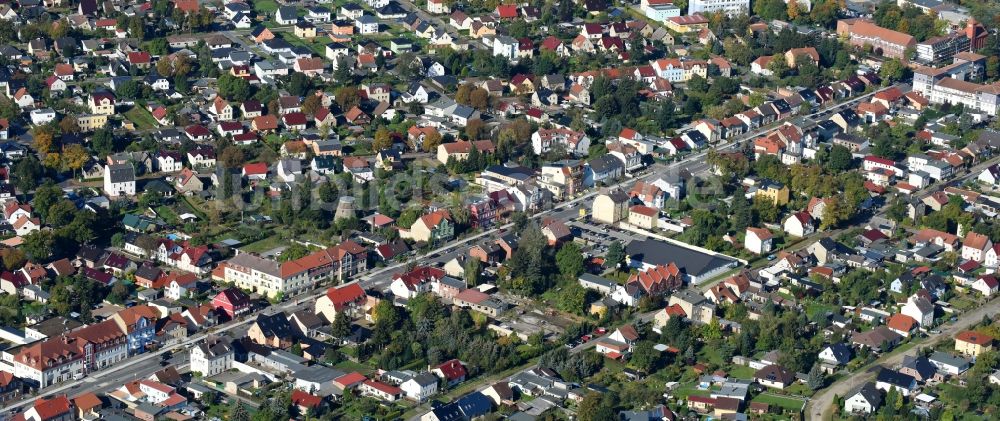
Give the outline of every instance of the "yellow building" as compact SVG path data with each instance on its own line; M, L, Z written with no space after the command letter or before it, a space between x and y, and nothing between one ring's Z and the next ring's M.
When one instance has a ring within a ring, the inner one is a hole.
M665 21L667 28L675 32L680 33L697 32L708 28L709 21L700 14L695 14L691 15L671 17Z
M91 112L94 114L109 116L115 114L115 100L114 95L108 92L101 92L92 94L91 99L89 103Z
M627 208L629 200L628 195L618 189L607 193L603 193L597 196L594 201L592 207L592 220L598 222L609 224L614 224L624 219L627 215Z
M629 208L628 221L630 224L647 230L655 229L658 218L659 212L657 209L651 207L640 205L636 205Z
M108 116L99 114L83 114L78 116L77 117L77 123L81 130L82 131L87 132L94 131L106 125L108 121Z
M768 199L777 206L784 206L790 201L790 191L787 186L777 182L768 180L765 180L755 192L755 197L762 197Z
M994 338L974 331L964 331L955 336L955 350L961 353L972 357L976 357L983 353L993 349L992 344Z
M316 27L310 23L306 22L301 22L296 24L294 28L294 35L297 37L307 39L315 38L317 36Z

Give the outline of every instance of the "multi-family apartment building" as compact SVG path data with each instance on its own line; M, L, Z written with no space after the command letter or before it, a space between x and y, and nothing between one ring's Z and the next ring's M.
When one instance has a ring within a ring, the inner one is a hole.
M859 47L869 45L878 53L886 57L895 58L904 58L906 49L916 47L916 41L914 37L908 34L880 27L866 19L857 18L853 19L844 19L837 22L837 36L847 37L851 45Z
M750 12L750 0L690 0L688 4L688 15L707 12L712 13L717 13L721 12L731 16Z
M918 62L926 64L940 63L950 61L957 53L970 51L970 39L963 33L954 33L947 35L930 38L917 44L916 49L916 57Z
M367 249L352 241L347 241L339 245L315 252L301 258L280 263L274 260L247 253L238 254L225 263L224 280L241 288L274 297L279 294L294 295L312 289L320 280L333 278L342 281L351 277L367 268Z
M127 336L113 319L90 325L69 333L26 345L13 354L12 366L14 375L41 388L83 377L90 372L103 370L116 364L128 357L128 345Z
M967 111L982 112L995 117L1000 103L1000 84L980 84L969 81L982 73L985 63L985 57L974 53L964 52L955 55L952 64L941 68L919 67L914 70L912 82L913 90L920 93L933 104L942 104L946 103L954 105L960 104L964 105Z
M232 345L227 337L210 337L191 349L190 354L190 368L192 372L200 373L203 377L208 377L216 375L231 369L235 353Z

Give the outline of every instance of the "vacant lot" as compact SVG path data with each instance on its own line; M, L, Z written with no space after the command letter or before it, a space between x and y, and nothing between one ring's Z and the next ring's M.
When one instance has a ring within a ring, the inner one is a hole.
M136 106L124 113L126 118L133 122L138 130L146 130L155 128L157 123L153 116L144 108Z
M253 8L257 13L268 15L273 14L277 10L278 6L277 2L274 0L255 0L253 3Z

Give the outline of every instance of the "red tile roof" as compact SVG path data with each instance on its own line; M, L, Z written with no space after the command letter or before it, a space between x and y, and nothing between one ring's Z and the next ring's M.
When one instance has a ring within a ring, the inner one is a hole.
M331 302L336 310L340 311L343 307L352 303L358 303L364 300L367 295L363 288L357 283L349 284L337 287L331 287L327 292L327 297Z
M958 341L980 345L982 346L992 344L994 338L984 334L978 332L972 331L962 331L954 338Z
M438 366L437 368L448 381L452 381L464 377L467 373L465 368L458 359L452 359Z
M68 398L64 394L50 399L38 398L33 407L42 420L48 420L55 419L71 411L71 404Z
M293 405L301 407L310 408L315 408L319 406L322 402L322 398L308 393L301 390L295 389L291 395L291 400Z
M889 328L897 331L904 332L909 332L913 330L917 325L917 321L911 317L903 314L893 314L888 320L886 324Z

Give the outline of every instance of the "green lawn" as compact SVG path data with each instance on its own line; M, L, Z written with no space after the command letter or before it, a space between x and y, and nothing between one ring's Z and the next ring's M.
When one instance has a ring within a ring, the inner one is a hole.
M754 377L755 370L747 366L733 366L733 368L728 371L729 376L734 378L743 379L749 379Z
M948 302L957 310L962 311L966 311L970 309L975 307L977 304L972 297L964 297L958 296L953 298Z
M126 118L133 122L138 130L146 130L155 128L157 124L154 118L144 107L134 106L133 108L126 112L124 114Z
M804 400L791 397L775 395L765 392L752 399L752 402L760 402L794 411L798 411L803 407Z
M291 44L296 45L303 46L312 50L322 57L325 57L326 50L325 47L325 43L329 41L329 38L323 37L317 37L310 40L306 39L300 38L291 33L285 33L281 36Z
M336 364L335 367L349 372L357 371L363 374L367 374L372 371L371 367L358 363L349 360L345 360Z
M279 236L272 236L249 244L241 248L243 251L255 253L260 253L265 252L285 244L285 243Z
M260 14L264 14L269 15L274 13L278 8L278 3L274 0L255 0L253 3L253 9Z
M707 397L711 395L711 392L708 390L701 390L697 388L697 382L679 387L670 392L671 396L681 400L685 399L689 396L700 396Z
M175 211L171 208L162 204L154 209L158 216L168 223L176 225L180 223L179 217Z
M806 311L807 315L810 320L815 320L814 318L816 314L824 314L829 311L833 311L835 307L819 303L812 302L807 304L806 305Z

